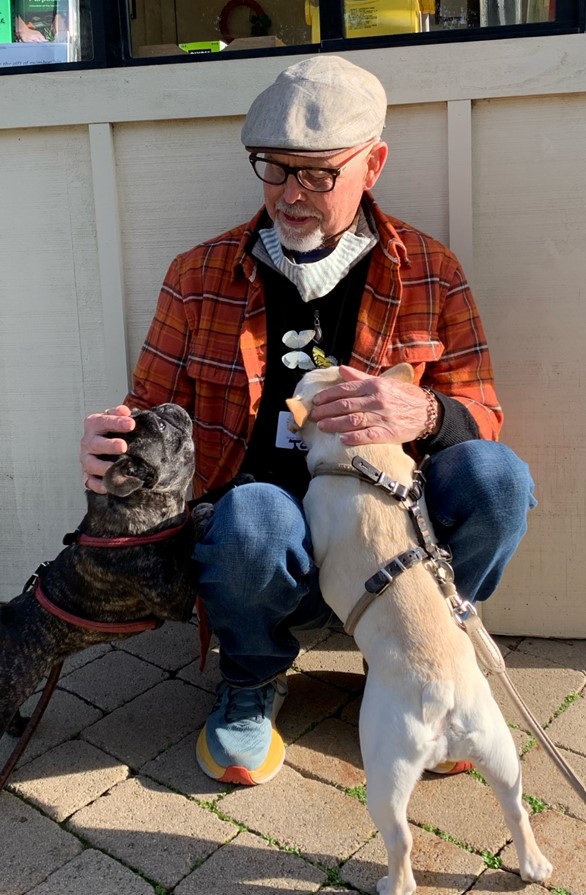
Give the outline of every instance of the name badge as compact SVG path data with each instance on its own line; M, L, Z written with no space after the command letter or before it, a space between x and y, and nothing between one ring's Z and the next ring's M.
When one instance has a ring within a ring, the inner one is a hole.
M307 452L307 448L298 433L292 432L289 427L289 423L292 419L292 415L288 410L279 412L276 437L275 446L281 448Z

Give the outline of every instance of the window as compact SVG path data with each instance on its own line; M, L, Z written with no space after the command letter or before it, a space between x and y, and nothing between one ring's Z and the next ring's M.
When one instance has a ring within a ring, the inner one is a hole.
M387 46L397 44L495 38L584 31L586 0L226 0L43 0L0 0L0 73L17 73L25 67L44 70L49 66L70 67L92 67L132 65L225 58L226 54L253 56L291 53L291 49L341 51L349 48Z
M0 68L23 66L42 66L87 61L93 59L93 44L90 9L87 0L0 0Z

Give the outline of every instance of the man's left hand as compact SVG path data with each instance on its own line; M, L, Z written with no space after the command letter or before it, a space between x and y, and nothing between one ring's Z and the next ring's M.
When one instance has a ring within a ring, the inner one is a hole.
M428 404L424 390L417 386L386 376L372 376L347 366L340 366L340 373L344 381L321 392L315 397L310 417L322 432L339 433L342 443L351 446L370 443L405 443L416 439L424 432L427 422Z

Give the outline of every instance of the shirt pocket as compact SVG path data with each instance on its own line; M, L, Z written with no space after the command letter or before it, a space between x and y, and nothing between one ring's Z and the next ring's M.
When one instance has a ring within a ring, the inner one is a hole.
M423 377L426 366L439 360L443 355L445 347L442 341L434 334L427 331L410 330L396 334L392 340L383 369L387 369L401 362L408 362L414 367L414 381L417 385Z
M247 381L243 370L199 360L190 360L187 365L187 373L195 382L195 432L201 448L200 458L204 463L209 459L218 462L227 446L236 439L243 437L246 427L248 407L248 394Z
M411 330L398 333L393 337L388 359L389 366L401 362L408 362L413 364L435 362L441 358L446 348L437 335L426 331Z

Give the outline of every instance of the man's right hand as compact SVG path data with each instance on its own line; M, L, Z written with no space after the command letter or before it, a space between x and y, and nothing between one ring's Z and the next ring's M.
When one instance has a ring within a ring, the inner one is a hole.
M115 459L126 452L127 446L123 436L134 429L136 425L129 408L124 405L119 405L113 409L89 415L84 422L84 434L81 441L80 458L86 488L100 494L105 494L106 490L102 482L103 475ZM100 458L104 455L112 455L111 462ZM123 437L106 437L112 433L118 433Z

